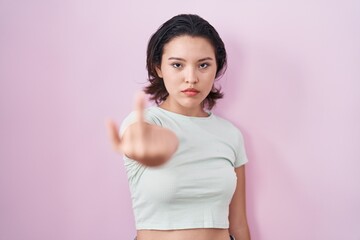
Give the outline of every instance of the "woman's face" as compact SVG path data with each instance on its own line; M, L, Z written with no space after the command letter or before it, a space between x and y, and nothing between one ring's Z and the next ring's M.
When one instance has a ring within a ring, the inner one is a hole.
M202 37L193 37L186 35L173 38L164 47L160 68L157 68L157 73L163 80L166 88L169 95L161 106L171 111L186 115L197 116L205 116L202 106L202 102L207 96L211 90L215 79L217 67L216 64L215 52L213 47L208 40Z

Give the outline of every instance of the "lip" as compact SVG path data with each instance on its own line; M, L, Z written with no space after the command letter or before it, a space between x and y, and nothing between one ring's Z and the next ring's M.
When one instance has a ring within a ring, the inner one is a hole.
M193 96L197 95L200 91L194 88L188 88L182 91L180 92L182 92L188 96Z
M190 92L199 93L199 90L198 90L194 88L188 88L182 91L183 92Z

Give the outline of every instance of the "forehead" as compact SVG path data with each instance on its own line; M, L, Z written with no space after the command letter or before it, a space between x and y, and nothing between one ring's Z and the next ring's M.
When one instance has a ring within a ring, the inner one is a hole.
M183 36L179 36L172 39L171 41L164 45L163 54L164 56L171 57L192 58L215 57L215 52L214 48L208 39L201 37L194 37L185 35Z

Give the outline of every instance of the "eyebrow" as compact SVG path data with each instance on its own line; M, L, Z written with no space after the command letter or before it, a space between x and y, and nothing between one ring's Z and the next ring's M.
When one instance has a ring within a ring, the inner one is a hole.
M187 61L185 59L176 57L171 57L167 59L170 60L174 60L183 61ZM204 57L206 58L199 59L198 62L200 62L208 60L212 61L214 59L210 57Z

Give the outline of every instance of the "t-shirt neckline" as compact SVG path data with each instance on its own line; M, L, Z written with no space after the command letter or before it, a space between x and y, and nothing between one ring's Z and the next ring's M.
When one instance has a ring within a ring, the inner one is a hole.
M192 119L206 120L212 118L213 114L211 111L205 111L208 115L209 116L201 117L193 116L189 116L178 113L173 112L162 108L158 106L154 106L154 108L158 109L160 111L164 112L168 114L172 114L171 115L183 118Z

